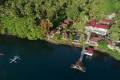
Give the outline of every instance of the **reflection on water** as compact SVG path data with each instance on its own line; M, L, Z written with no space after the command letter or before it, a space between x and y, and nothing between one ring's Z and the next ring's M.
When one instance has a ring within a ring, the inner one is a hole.
M119 73L120 75L120 63L114 60L106 55L102 53L96 52L96 53L93 58L84 57L84 63L87 69L86 73L84 73L77 71L71 69L70 66L72 64L79 58L81 49L77 48L72 48L68 46L59 46L47 43L48 42L40 41L33 41L23 40L19 40L15 38L5 37L0 37L0 48L4 50L4 56L0 56L0 80L119 80L120 78ZM9 61L9 59L13 57L15 55L20 55L22 60L14 64L10 64Z

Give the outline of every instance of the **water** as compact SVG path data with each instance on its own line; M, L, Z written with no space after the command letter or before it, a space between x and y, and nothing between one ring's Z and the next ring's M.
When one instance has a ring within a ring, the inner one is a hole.
M120 75L120 63L102 54L95 54L95 56L91 59L90 59L86 57L86 60L84 57L84 63L87 69L86 73L80 72L81 71L76 71L70 68L71 63L75 63L79 57L81 49L77 48L72 48L68 46L59 46L47 43L48 42L40 41L33 41L23 40L19 40L15 38L4 37L0 37L0 48L4 50L4 56L0 56L0 80L119 80L120 78L119 73ZM9 59L13 57L15 55L20 55L22 60L21 60L14 64L10 64L9 61Z

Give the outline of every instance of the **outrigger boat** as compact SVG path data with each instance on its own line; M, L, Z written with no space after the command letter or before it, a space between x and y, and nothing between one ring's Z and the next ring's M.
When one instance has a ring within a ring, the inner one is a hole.
M17 61L15 60L21 60L20 56L14 56L13 59L10 59L10 63L16 63Z
M71 68L84 72L86 72L86 68L84 66L82 62L78 61L76 63L71 65Z
M72 64L71 68L84 72L86 72L86 68L84 66L82 62L84 55L85 48L84 50L84 47L81 53L81 55L78 61L74 64Z

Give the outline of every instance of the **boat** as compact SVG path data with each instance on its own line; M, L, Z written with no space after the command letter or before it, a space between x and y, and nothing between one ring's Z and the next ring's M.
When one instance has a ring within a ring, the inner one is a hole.
M18 61L16 60L21 60L20 56L14 56L11 60L10 58L10 63L16 63Z
M84 72L86 72L86 69L82 63L83 62L77 61L76 63L71 65L71 68Z

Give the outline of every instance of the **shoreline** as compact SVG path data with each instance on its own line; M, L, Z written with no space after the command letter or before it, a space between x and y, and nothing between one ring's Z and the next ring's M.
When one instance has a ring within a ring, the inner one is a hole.
M82 48L82 46L79 42L79 44L75 44L75 42L73 42L73 43L69 41L65 41L64 43L62 42L57 41L50 39L52 40L45 39L45 41L47 41L49 43L57 45L61 45L73 47L78 48ZM116 60L120 61L120 56L119 58L120 54L118 52L118 55L116 51L116 54L112 53L112 49L111 52L105 51L107 50L100 49L96 47L95 50L95 52L104 53L109 56L115 59Z
M69 40L62 43L63 42L59 42L51 39L52 40L48 39L50 40L46 39L44 40L47 41L49 43L51 43L57 45L65 45L67 46L80 48L83 46L79 43L77 44L74 43L76 42L70 42Z
M44 41L49 43L54 44L60 46L58 45L69 46L75 48L82 48L82 45L80 43L76 44L75 43L75 42L68 40L57 40L49 39L49 40L45 38L46 39L42 39L41 41ZM95 48L95 52L98 51L96 52L104 53L110 56L116 60L120 61L120 54L118 53L116 53L111 50L109 50L109 52L103 49ZM8 39L6 38L18 39L23 40L34 41L39 41L41 40L40 39L34 40L29 40L26 38L21 38L16 36L8 35L1 35L0 34L1 38L5 39L3 38Z

